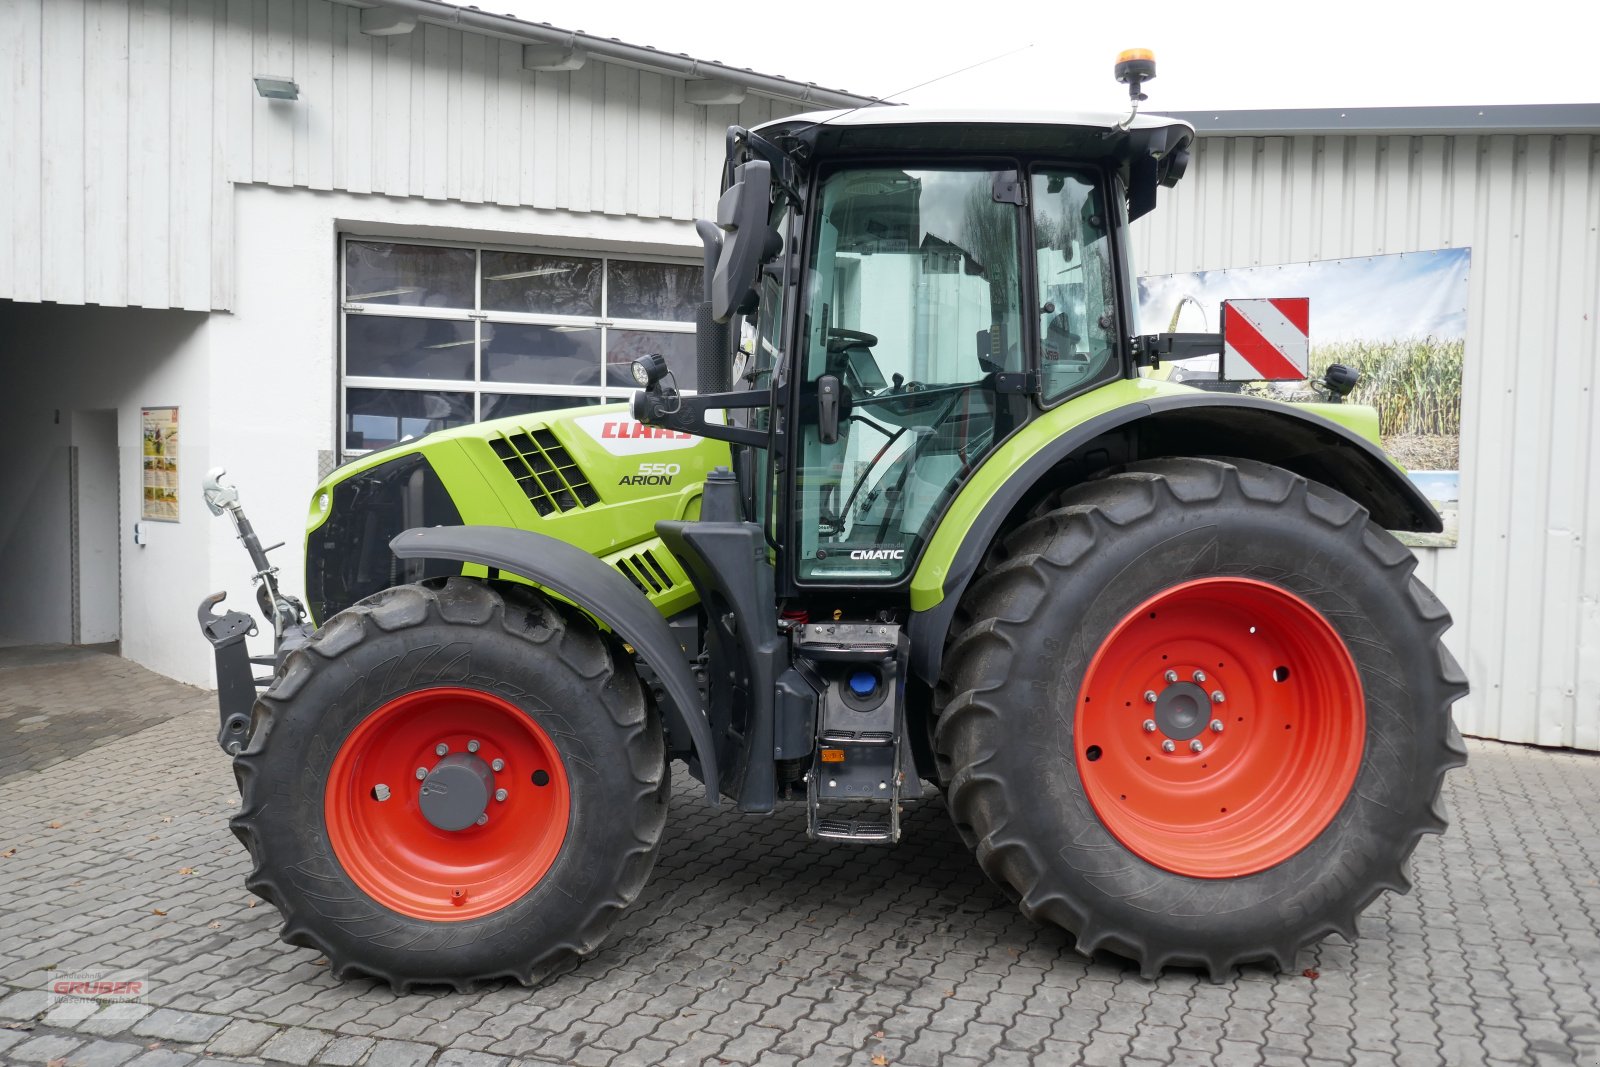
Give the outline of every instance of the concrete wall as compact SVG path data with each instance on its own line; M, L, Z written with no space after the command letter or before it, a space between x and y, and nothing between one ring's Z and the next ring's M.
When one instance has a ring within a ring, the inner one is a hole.
M206 547L209 518L198 498L198 478L209 462L209 383L203 314L0 302L0 395L7 398L7 458L0 466L0 497L15 505L0 511L0 631L9 640L64 642L71 639L71 506L68 459L75 411L115 409L117 417L118 534L122 560L122 650L126 656L170 676L196 684L210 683L209 667L193 623L194 607L210 589ZM137 548L130 541L142 498L140 406L175 405L181 410L179 469L185 491L179 523L149 523L149 544Z

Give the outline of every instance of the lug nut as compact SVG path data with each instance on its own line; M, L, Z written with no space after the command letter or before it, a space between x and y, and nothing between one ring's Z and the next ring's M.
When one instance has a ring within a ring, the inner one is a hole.
M379 784L374 787L373 794L376 799L381 802L389 800L391 793L389 787L385 784Z
M1167 753L1171 753L1175 751L1175 744L1170 738L1162 742L1161 747L1163 752Z
M1142 727L1145 733L1154 733L1157 727L1155 721L1148 719L1143 722Z
M1144 698L1147 703L1155 703L1157 700L1157 695L1153 690L1145 691Z
M507 799L508 793L506 789L501 788L496 790L494 796L496 801L503 802Z
M1175 670L1169 669L1164 674L1165 681L1169 683L1173 683L1177 682L1179 676Z
M1196 739L1189 742L1189 747L1192 752L1197 754L1202 752L1204 747L1202 742Z
M505 765L504 760L499 758L497 758L492 761L491 766L492 771L497 773L502 771Z
M419 780L425 780L427 776L427 769L419 766L415 772L415 777Z
M443 743L438 743L435 748L436 755L441 756L441 757L447 754L448 750L448 746Z
M1193 681L1198 684L1203 684L1206 680L1206 674L1201 670L1195 670L1192 675Z
M485 825L488 821L487 813L483 813L476 819L476 825L480 826Z
M468 741L467 750L470 753L475 753L480 749L480 744L476 739Z
M1225 702L1225 694L1220 690L1212 691L1211 698L1212 702L1216 704L1221 704Z
M1212 732L1219 733L1223 732L1224 728L1224 725L1221 719L1213 719L1209 725Z

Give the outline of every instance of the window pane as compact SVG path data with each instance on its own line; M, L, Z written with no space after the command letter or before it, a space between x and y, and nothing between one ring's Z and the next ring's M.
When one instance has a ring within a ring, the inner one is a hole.
M475 277L475 253L472 249L357 241L348 241L346 245L346 300L352 302L472 309Z
M1032 190L1040 316L1041 364L1044 399L1050 401L1081 390L1116 371L1117 332L1114 277L1107 223L1099 194L1090 177L1049 168L1033 175Z
M498 323L484 323L483 328L483 380L488 381L594 386L600 384L601 361L600 356L601 330L597 327L553 326Z
M484 393L481 397L483 422L492 419L598 404L602 401L594 396L566 396Z
M703 268L695 266L610 260L607 295L608 317L694 322L695 305L701 301Z
M346 374L354 376L400 377L468 381L473 379L474 335L472 322L349 314L346 318Z
M632 378L629 365L640 356L658 353L665 357L679 390L697 390L697 376L695 335L691 333L612 329L608 331L607 354L608 369L607 382L614 387L637 389L637 384Z
M435 392L389 389L347 389L346 394L346 449L353 450L382 448L407 438L415 438L436 430L468 424L473 421L473 401L470 392Z
M591 316L600 315L601 260L585 258L563 258L522 253L484 250L482 254L483 288L483 309L493 311Z

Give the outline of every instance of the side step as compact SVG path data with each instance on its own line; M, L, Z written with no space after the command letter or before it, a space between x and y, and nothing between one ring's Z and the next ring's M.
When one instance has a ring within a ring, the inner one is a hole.
M909 755L904 758L904 645L898 625L882 623L816 623L797 626L792 632L795 659L808 663L822 684L812 766L807 778L808 836L813 839L891 845L899 840L903 766L910 766Z

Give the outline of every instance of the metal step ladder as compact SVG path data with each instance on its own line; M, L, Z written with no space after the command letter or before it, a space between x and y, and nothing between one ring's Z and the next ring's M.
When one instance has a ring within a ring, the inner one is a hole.
M808 836L815 839L891 845L900 839L900 810L904 779L903 766L909 766L909 754L904 753L904 706L900 672L900 637L898 625L871 623L811 624L796 633L795 652L824 668L825 688L820 698L813 763L807 779Z

